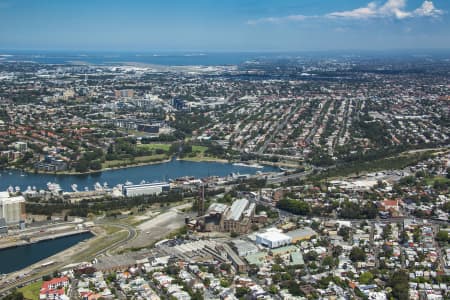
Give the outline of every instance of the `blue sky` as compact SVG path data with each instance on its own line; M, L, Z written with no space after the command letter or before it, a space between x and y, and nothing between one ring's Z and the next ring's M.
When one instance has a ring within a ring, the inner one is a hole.
M358 49L374 49L378 50L395 49L441 48L450 49L450 0L444 0L249 0L34 0L0 0L0 49L79 50L121 51L189 50L204 51L296 51Z

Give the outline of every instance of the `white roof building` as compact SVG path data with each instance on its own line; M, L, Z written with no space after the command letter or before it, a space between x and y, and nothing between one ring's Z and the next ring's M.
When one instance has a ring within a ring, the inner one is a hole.
M266 232L262 233L257 233L256 236L256 243L270 248L276 248L287 245L291 244L291 242L292 238L289 236L277 230L270 229Z

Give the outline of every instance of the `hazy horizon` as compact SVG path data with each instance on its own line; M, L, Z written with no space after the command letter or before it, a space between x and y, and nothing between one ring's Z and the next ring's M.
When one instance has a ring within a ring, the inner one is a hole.
M332 1L324 0L287 0L282 2L271 0L234 0L221 2L209 0L187 1L178 0L162 1L111 1L100 0L62 1L0 0L0 26L5 29L0 31L0 49L48 51L183 51L234 52L265 52L346 51L429 49L450 49L450 22L449 18L450 2L441 0L381 0L373 2L366 0Z
M346 49L322 49L300 50L259 50L255 49L249 50L221 50L199 49L144 49L140 50L132 49L72 49L57 48L53 49L35 48L18 49L14 48L0 48L0 56L5 56L10 54L5 52L36 54L39 52L46 53L59 53L76 54L81 56L87 54L132 54L145 56L146 55L156 55L160 54L165 55L172 55L183 54L195 56L199 56L209 54L260 54L289 55L323 53L347 54L350 55L350 52L365 54L363 53L375 53L412 54L412 55L417 54L413 52L426 52L435 53L450 52L450 47L445 47L441 48L397 48L375 49L350 48Z

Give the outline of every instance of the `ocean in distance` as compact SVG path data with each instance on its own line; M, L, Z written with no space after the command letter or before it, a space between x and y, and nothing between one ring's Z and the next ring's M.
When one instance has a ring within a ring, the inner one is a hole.
M44 64L69 64L74 63L79 64L84 63L96 65L110 65L128 63L137 63L170 66L184 66L197 65L208 66L231 65L238 65L250 60L261 58L276 57L281 54L267 53L223 53L181 52L167 52L141 53L119 52L112 53L94 52L78 52L32 51L5 51L0 51L0 62L16 61L21 62L34 62Z
M170 51L117 52L94 51L54 51L32 50L12 50L0 49L0 63L5 62L33 62L43 64L56 64L60 65L71 64L114 65L119 65L129 63L138 63L154 65L173 66L213 66L240 65L249 61L259 61L291 59L327 59L339 57L356 59L357 58L383 58L388 57L403 60L405 59L410 60L414 58L418 59L417 55L434 57L435 58L448 58L448 52L444 50L425 50L421 49L381 51L372 51L368 50L352 51L312 51L290 52L232 52Z

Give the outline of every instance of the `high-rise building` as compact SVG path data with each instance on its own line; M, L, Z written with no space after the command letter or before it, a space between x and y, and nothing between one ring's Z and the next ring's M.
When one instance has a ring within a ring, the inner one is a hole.
M18 225L20 221L25 219L25 198L22 196L10 196L8 192L0 192L0 218L4 218L6 223L9 225L17 224Z

